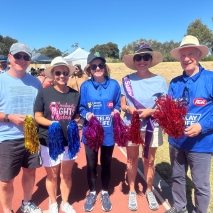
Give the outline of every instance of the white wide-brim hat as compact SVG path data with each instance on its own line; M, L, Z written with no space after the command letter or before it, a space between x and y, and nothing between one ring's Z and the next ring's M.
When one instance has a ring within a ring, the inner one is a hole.
M76 68L74 66L70 65L60 56L56 57L51 61L51 66L45 69L44 72L47 77L53 79L53 77L51 73L52 73L52 69L55 67L60 66L66 66L69 70L70 71L69 76L74 72Z
M208 47L204 45L199 45L199 41L198 40L195 36L188 35L186 36L185 36L181 42L180 47L174 49L170 51L170 52L172 56L173 57L178 60L180 60L179 53L180 49L186 48L189 47L193 47L199 49L201 52L201 59L202 59L207 56L207 55L209 51Z
M135 64L133 58L136 54L142 54L146 53L151 55L152 56L152 60L150 64L150 67L152 67L156 65L161 62L162 62L162 54L160 52L154 51L153 50L150 45L145 43L140 43L142 44L137 45L134 50L134 54L132 54L124 55L122 59L126 66L131 69L133 70L137 70L135 66Z

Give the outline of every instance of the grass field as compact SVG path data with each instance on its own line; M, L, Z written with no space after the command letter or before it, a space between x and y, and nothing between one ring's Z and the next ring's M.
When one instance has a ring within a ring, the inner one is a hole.
M165 134L164 137L164 142L163 146L159 147L157 151L156 158L155 162L156 170L161 176L168 184L171 184L171 180L170 177L171 171L168 148L167 136ZM182 74L182 69L179 62L164 62L166 63L161 63L158 65L150 69L153 73L155 73L165 78L168 85L172 78ZM128 74L135 71L133 71L129 69L122 63L110 63L108 64L111 70L111 78L115 79L120 83L121 83L122 76L123 77ZM191 179L190 171L188 171L187 178L187 194L188 206L189 213L192 211L193 205L193 193L194 195L193 185ZM211 171L211 175L210 179L211 185L211 194L212 194L210 203L208 211L209 213L213 213L213 161L212 159ZM201 65L207 69L212 70L213 70L213 62L201 62Z

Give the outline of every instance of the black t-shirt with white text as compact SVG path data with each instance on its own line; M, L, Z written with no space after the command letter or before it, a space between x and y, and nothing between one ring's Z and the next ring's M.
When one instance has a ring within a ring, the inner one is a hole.
M68 145L67 138L67 127L70 121L74 119L77 113L78 115L79 113L79 102L80 96L79 92L71 88L69 88L69 92L67 93L61 93L52 86L46 88L42 88L38 93L36 99L34 107L34 111L37 112L42 112L44 117L52 121L58 121L60 124L63 132L64 138L64 145L66 146ZM45 146L48 146L48 128L49 127L38 124L38 131L40 143Z

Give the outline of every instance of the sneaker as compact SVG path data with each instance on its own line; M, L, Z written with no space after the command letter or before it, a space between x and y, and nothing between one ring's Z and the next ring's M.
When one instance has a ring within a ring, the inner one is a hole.
M136 196L136 192L129 192L129 193L128 197L129 195L128 202L128 208L132 211L136 211L138 209Z
M178 210L174 207L171 208L163 213L188 213L187 209L186 208L185 206L182 210Z
M54 203L50 205L49 208L49 213L58 213L59 212L58 209L58 204L56 203Z
M84 205L84 208L85 212L89 212L93 210L95 202L96 202L97 198L97 194L89 193L89 196L88 194L87 199Z
M42 211L31 199L30 201L28 201L26 205L23 204L23 200L22 202L21 209L22 212L27 213L42 213Z
M61 206L63 207L61 208L63 212L68 213L75 213L77 212L73 209L72 205L71 205L67 202Z
M109 195L108 193L105 193L101 195L102 205L102 209L107 212L111 210L112 209L112 205L110 200Z
M158 210L159 206L158 207L158 203L153 192L151 191L146 191L146 197L149 204L149 206L151 210Z

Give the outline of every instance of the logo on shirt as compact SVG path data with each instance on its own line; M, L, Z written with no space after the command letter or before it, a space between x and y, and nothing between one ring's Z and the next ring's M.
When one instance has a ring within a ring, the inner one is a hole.
M100 109L102 107L102 103L100 102L88 102L88 104L87 104L90 109L92 107L94 109Z
M87 104L90 109L92 105L92 103L91 102L87 102L89 103Z
M113 108L113 102L111 101L107 103L107 105L109 108Z
M112 117L109 115L95 115L96 117L102 125L104 127L110 127L112 122Z
M70 105L66 103L67 104L62 104L59 102L51 102L49 107L51 111L51 116L52 120L58 121L61 120L71 120L73 115L75 111L75 107L72 103L72 105Z
M201 116L201 114L187 113L185 123L186 127L187 127L193 124L198 122L200 120Z
M206 105L206 100L202 98L197 98L193 100L194 105L198 106L202 106Z

